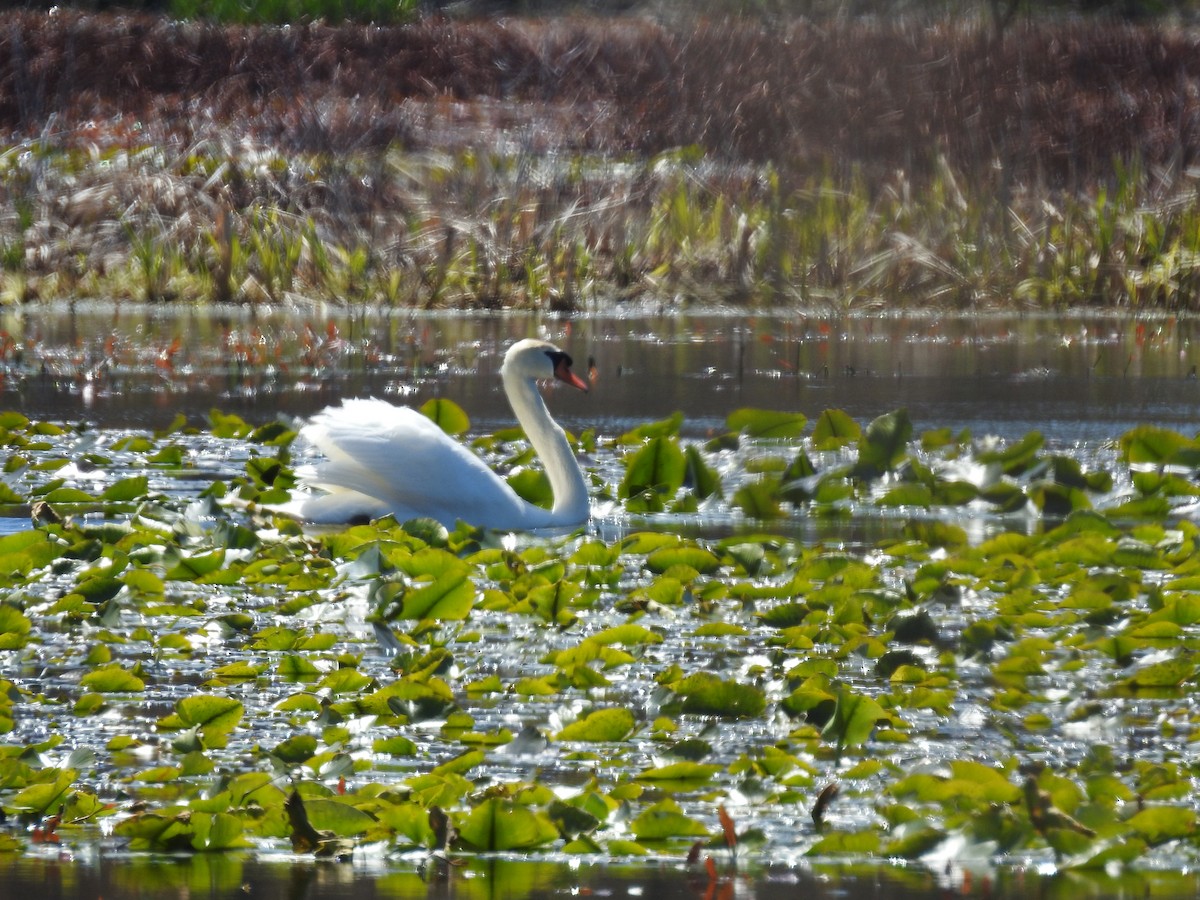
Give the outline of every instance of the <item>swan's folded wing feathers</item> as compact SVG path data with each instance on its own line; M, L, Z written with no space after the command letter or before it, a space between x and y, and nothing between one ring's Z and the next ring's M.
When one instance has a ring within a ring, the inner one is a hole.
M299 517L316 524L328 524L352 522L380 517L397 511L390 509L384 504L356 491L339 491L305 498L299 507ZM398 518L405 519L412 517L399 514Z
M415 410L372 399L356 399L317 414L300 434L323 452L328 459L318 465L311 483L329 490L351 490L378 501L386 508L405 514L429 515L452 524L455 514L473 508L487 519L494 510L479 510L480 498L493 498L510 493L495 490L504 481L475 454L441 430L434 422ZM511 516L514 504L504 501L504 512Z

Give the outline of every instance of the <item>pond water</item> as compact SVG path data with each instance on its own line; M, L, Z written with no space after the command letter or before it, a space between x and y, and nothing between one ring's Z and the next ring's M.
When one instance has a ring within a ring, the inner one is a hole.
M1200 394L1200 321L1124 315L934 315L842 316L612 308L567 318L521 315L351 313L341 309L201 309L172 307L68 305L23 309L0 316L1 407L20 409L33 418L91 422L102 427L160 427L181 410L198 421L214 407L259 423L280 415L303 416L341 397L373 395L416 404L439 394L461 403L481 431L512 422L494 376L507 343L534 334L556 341L576 357L577 368L591 361L595 374L591 396L554 398L551 409L568 428L610 434L682 410L691 434L718 430L731 410L746 406L799 411L814 419L823 409L841 409L861 421L905 406L918 430L946 427L1013 438L1035 429L1062 444L1108 440L1140 422L1190 430Z
M1068 900L1137 897L1192 897L1200 888L1200 875L1145 872L1116 877L1097 872L1045 876L1034 869L1006 869L989 878L960 878L953 883L924 869L830 866L763 868L725 873L713 882L704 874L675 863L647 864L544 863L505 859L472 862L451 881L425 878L412 865L314 863L310 860L244 858L234 854L212 854L181 858L151 857L84 860L36 859L0 860L0 885L9 897L36 896L42 900L77 900L81 898L137 898L141 900L242 896L267 900L422 900L464 900L561 900L574 897L647 898L654 900L798 900L932 900L949 897L975 897L1002 900L1037 897L1047 900Z
M497 377L504 350L514 340L533 335L555 341L574 356L578 372L589 371L592 390L586 397L556 384L545 392L552 415L573 434L592 429L600 439L613 438L638 425L683 412L683 436L695 440L723 433L728 413L744 406L803 413L811 422L826 409L840 409L863 425L885 412L906 408L917 436L931 428L1014 442L1031 431L1085 459L1140 422L1193 433L1200 390L1200 320L1109 314L955 316L918 313L874 316L610 307L574 316L354 310L316 306L285 308L158 306L77 303L31 307L0 315L0 409L16 409L33 419L87 424L95 441L108 429L162 429L181 413L203 431L214 408L257 425L278 419L293 422L348 397L375 396L414 406L438 396L453 399L470 415L473 434L490 433L514 423ZM801 516L779 527L807 541L837 539L864 546L896 533L897 521L857 512L837 520ZM245 461L220 442L215 450L200 437L182 437L201 476L236 475ZM729 533L729 519L711 514L657 523L695 535ZM592 520L599 536L611 541L637 523L598 507ZM1011 524L971 520L976 540ZM605 481L620 481L615 460L593 461ZM156 486L172 494L204 485L167 479ZM24 509L14 518L0 517L0 531L24 527ZM746 460L737 457L728 464L739 471Z
M841 409L860 422L907 407L916 431L941 428L1015 441L1034 429L1075 457L1090 459L1125 431L1143 422L1194 433L1200 325L1190 320L1112 316L849 317L612 309L570 318L519 315L357 314L325 309L219 310L161 307L66 306L10 311L0 319L1 405L37 420L88 424L56 438L48 456L71 462L49 472L104 487L133 470L149 474L149 491L185 501L213 482L241 475L252 452L244 443L205 435L212 408L258 423L306 415L343 397L373 395L416 405L435 395L455 399L471 416L473 433L488 433L512 424L495 372L510 341L533 334L558 342L592 378L591 394L548 390L551 412L570 430L611 438L636 425L683 411L689 440L721 433L728 413L747 406L802 412L812 421L825 409ZM757 811L753 797L741 796L739 814L763 830L781 866L722 867L715 878L675 860L623 865L553 859L470 859L445 882L421 876L417 862L357 851L351 864L321 864L289 855L199 854L182 857L114 852L109 841L42 846L0 861L0 897L35 890L49 897L270 896L371 897L509 896L810 897L1059 896L1192 896L1200 886L1186 865L1157 872L1058 872L1048 853L997 868L934 858L908 868L820 866L790 847L814 844L813 828L789 806ZM248 611L263 630L280 616L270 587L171 584L176 611L149 612L113 603L112 618L83 625L88 642L115 628L114 657L160 678L150 712L136 697L105 717L77 718L53 709L55 699L76 697L82 660L76 621L56 603L80 575L64 562L53 580L29 588L25 611L52 620L37 654L1 674L49 697L50 716L18 719L26 744L65 729L69 746L105 747L133 727L146 730L207 678L211 667L244 659L245 646L216 625ZM745 638L703 638L684 622L699 610L668 614L660 628L671 639L631 663L602 699L642 709L651 720L661 700L654 676L669 664L727 666L741 677L770 665L762 650L775 635L747 604L730 616ZM953 760L967 742L1008 754L1008 731L974 697L995 690L986 666L962 665L963 703L946 717L917 709L909 715L923 742L906 750L914 767ZM516 682L579 636L478 608L470 621L480 634L458 649L471 666ZM364 674L384 683L395 674L365 619L365 587L326 591L317 604L282 621L337 635ZM265 675L235 691L258 716L226 758L234 766L288 735L274 710L298 688L288 678ZM1078 766L1108 723L1091 710L1070 741L1056 739L1074 712L1046 701L1054 721L1025 739L1023 758L1058 767ZM770 527L804 540L864 549L902 526L904 519L795 517ZM695 723L694 740L711 740L721 764L784 739L790 726L777 718L743 723ZM1166 742L1155 734L1155 721L1183 717L1178 708L1138 700L1121 709L1117 726L1173 760L1184 758L1191 731L1182 723ZM181 411L200 432L172 436L189 454L187 469L146 465L147 451L111 449L119 438L168 426ZM481 733L519 731L531 708L508 694L460 701ZM521 756L494 764L503 777L577 780L582 770L564 756L537 773ZM984 613L985 600L969 596L959 604L938 602L938 628L957 635ZM1041 673L1046 698L1068 698L1108 669ZM730 524L700 515L655 521L658 530L729 533ZM589 534L610 540L643 525L619 510L598 517ZM458 743L428 728L424 752L442 762L462 751ZM864 825L873 816L867 788L841 812L847 827ZM95 780L115 792L143 762L116 773L93 761ZM162 532L202 543L206 535L181 519L162 519ZM629 610L589 610L591 628L620 626ZM639 737L629 769L658 762L658 747ZM612 485L620 478L611 451L594 459L596 477ZM915 569L890 573L871 589L896 595ZM646 578L631 565L615 596L646 589ZM538 726L576 712L556 705L537 707ZM877 678L864 661L853 685L874 690ZM163 633L183 655L161 660ZM29 528L26 508L6 520L15 529ZM90 470L78 463L90 454L107 458ZM748 457L737 457L724 475L733 479ZM188 616L202 614L207 626L189 627ZM516 640L529 658L511 659Z

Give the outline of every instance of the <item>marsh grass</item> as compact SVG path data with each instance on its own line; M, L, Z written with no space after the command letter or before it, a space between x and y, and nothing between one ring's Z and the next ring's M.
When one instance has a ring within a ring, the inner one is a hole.
M355 304L569 309L645 295L667 300L862 309L921 305L947 308L1101 306L1189 309L1197 305L1197 151L1200 147L1200 56L1188 31L1091 23L1032 24L998 37L978 24L734 22L560 19L495 22L419 21L408 27L221 27L152 18L11 14L0 20L10 77L0 80L0 122L16 141L0 160L0 271L7 302L62 295L261 302L306 298Z
M1070 306L1194 309L1200 282L1200 206L1194 177L1165 182L1139 167L1121 168L1112 186L1089 193L1014 191L1005 202L946 166L919 183L901 173L873 183L860 172L840 179L830 171L789 183L770 167L731 166L688 151L620 164L599 158L544 163L535 171L512 157L408 153L395 149L351 161L294 155L288 158L225 147L199 169L240 171L237 181L196 177L196 150L181 158L150 150L116 151L96 160L71 153L29 154L0 172L0 187L21 183L35 157L46 187L29 212L13 209L0 220L4 295L9 302L68 293L130 299L277 302L299 298L387 306L567 309L643 296L690 302L795 305L845 310L906 307L1055 309ZM371 191L349 187L369 169Z

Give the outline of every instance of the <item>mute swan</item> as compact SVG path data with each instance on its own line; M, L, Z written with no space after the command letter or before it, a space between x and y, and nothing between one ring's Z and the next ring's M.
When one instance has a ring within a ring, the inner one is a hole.
M544 463L555 501L551 510L527 503L480 458L416 410L375 399L351 399L316 414L299 434L327 455L305 482L328 492L305 500L300 506L301 516L311 522L336 523L391 514L400 520L429 516L452 528L459 518L473 525L500 530L519 530L578 525L587 519L589 509L586 483L563 430L551 417L537 388L537 381L555 378L586 392L589 386L571 370L572 358L549 342L528 339L515 342L507 351L500 372L505 393L532 446Z

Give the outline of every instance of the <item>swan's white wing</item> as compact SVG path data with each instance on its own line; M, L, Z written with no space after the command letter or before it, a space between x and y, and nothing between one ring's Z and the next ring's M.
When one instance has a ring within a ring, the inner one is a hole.
M272 507L276 511L300 520L316 524L338 524L360 522L392 514L402 521L415 517L390 508L385 504L357 491L336 489L332 492L305 496L288 504Z
M364 496L361 509L347 498L310 501L313 517L326 521L348 508L370 516L390 511L399 517L430 516L452 526L460 516L475 524L494 527L520 527L530 508L482 460L419 412L374 399L355 399L317 414L300 433L329 458L318 466L310 484L330 491L332 496L350 491Z

